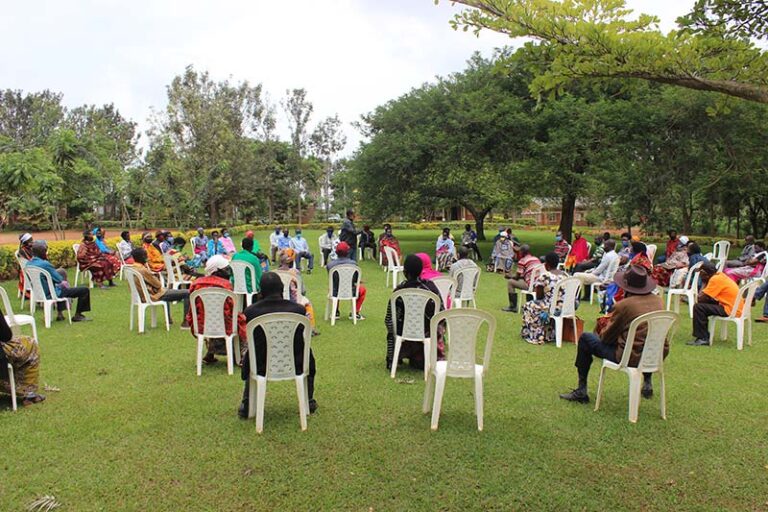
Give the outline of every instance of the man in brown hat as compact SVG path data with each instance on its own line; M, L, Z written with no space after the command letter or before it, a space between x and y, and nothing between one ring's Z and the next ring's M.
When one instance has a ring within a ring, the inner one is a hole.
M627 270L615 273L614 282L624 290L624 299L617 303L612 314L610 322L600 336L593 333L584 333L579 339L575 365L578 370L578 387L571 392L559 395L561 399L583 403L589 403L587 388L588 375L594 356L616 362L620 361L623 354L630 325L634 319L644 314L664 309L662 300L659 296L652 294L658 284L650 277L647 268L635 264ZM646 326L641 326L636 333L629 362L629 366L636 366L639 362L645 342ZM650 398L653 393L652 389L651 374L644 374L643 398ZM669 350L668 339L665 343L664 354L665 358Z

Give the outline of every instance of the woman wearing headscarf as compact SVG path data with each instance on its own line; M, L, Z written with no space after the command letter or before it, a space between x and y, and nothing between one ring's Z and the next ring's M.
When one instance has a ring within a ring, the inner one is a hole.
M565 268L570 271L578 264L588 259L589 259L589 247L585 238L583 238L581 232L576 232L572 246L565 262Z
M37 340L29 336L15 335L5 319L4 314L0 310L0 379L6 391L10 393L9 376L7 366L9 362L13 368L16 392L22 397L22 406L28 406L44 401L45 397L37 393L39 386L39 370L40 358Z
M454 261L454 242L451 236L449 228L444 228L441 235L436 242L436 264L438 272L448 270Z
M313 306L307 297L301 278L301 274L293 265L297 253L293 249L289 248L280 251L278 256L279 260L279 270L290 272L294 276L289 285L289 300L304 307L311 326L313 331L313 337L320 334L316 329L316 319Z
M677 245L674 251L668 254L664 262L653 266L652 278L661 286L678 287L680 278L675 279L676 282L670 282L671 278L677 269L688 269L689 259L687 249L688 238L683 236L678 239L675 233L675 240ZM677 276L685 277L686 272L678 272Z
M440 293L435 284L428 279L423 278L424 272L424 256L429 264L427 275L431 273L441 274L431 269L431 263L428 255L422 253L415 255L407 255L404 264L404 274L406 279L398 285L395 291L412 288L425 290L431 292L440 297ZM394 364L398 364L404 359L408 359L410 366L417 369L424 369L424 356L422 343L403 341L399 355L399 360ZM392 367L394 354L395 336L391 305L388 300L384 324L387 329L387 343L386 366L389 371ZM425 335L430 337L430 321L435 314L444 308L442 303L436 305L429 301L425 310ZM436 334L437 351L439 360L444 359L444 342L443 337L444 329L441 323ZM396 302L396 311L398 326L402 329L404 318L404 308L401 302Z
M28 261L32 259L32 250L33 238L30 233L25 233L19 236L19 245L18 254L20 259ZM19 270L19 278L18 287L19 293L26 293L24 287L24 274L21 268ZM29 298L28 294L26 298Z
M380 235L378 243L381 256L382 266L388 266L388 260L384 247L390 247L398 254L398 258L402 259L402 254L398 239L393 234L392 228L390 224L385 224L383 233Z
M117 273L122 265L120 259L115 255L115 251L108 248L104 241L105 233L100 227L95 227L92 232L95 238L94 240L105 259L109 260L116 272Z
M95 284L103 288L109 287L104 285L104 281L108 281L109 286L114 286L113 278L119 272L120 264L116 265L102 253L95 241L92 231L86 230L83 234L83 239L80 244L76 257L81 272L89 271Z

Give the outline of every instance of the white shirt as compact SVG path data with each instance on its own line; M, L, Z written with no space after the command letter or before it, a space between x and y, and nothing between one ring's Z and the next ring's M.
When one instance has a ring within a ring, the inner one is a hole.
M338 237L334 233L329 237L327 232L320 237L319 244L322 249L332 250L334 248L334 244L338 242Z
M608 252L605 252L598 266L588 271L595 275L601 282L606 282L614 277L608 274L612 266L616 270L618 267L619 256L614 249Z
M295 251L300 252L310 252L308 244L306 239L302 237L301 238L297 237L293 237L290 242L291 246Z
M278 239L281 235L281 233L278 233L272 232L269 237L270 245L272 247L277 247L278 245Z

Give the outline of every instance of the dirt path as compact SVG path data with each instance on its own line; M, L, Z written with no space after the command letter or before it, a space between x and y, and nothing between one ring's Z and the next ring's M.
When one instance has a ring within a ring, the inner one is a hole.
M20 235L24 232L16 231L9 231L7 232L0 232L0 244L18 244ZM49 241L62 240L62 238L55 236L60 234L53 231L42 231L38 232L31 232L34 239L37 239ZM82 239L82 231L72 230L68 230L64 232L64 240L78 241ZM118 236L124 228L108 228L106 232L107 237ZM145 230L155 233L155 229ZM136 229L131 232L145 231Z

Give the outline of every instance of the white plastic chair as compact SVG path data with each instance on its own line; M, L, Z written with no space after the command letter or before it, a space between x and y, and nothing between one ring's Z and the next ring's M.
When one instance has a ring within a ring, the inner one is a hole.
M591 242L587 242L588 254L587 252L588 257L591 257L592 251L592 244Z
M125 273L131 292L130 321L129 328L132 332L134 321L134 306L136 307L138 318L138 334L145 333L145 321L146 311L149 307L151 314L151 328L157 327L156 308L162 308L165 316L166 330L170 330L168 303L164 301L152 301L151 297L143 277L139 272L130 266L126 266Z
M620 265L620 258L615 258L611 263L608 268L607 277L606 281L597 282L590 284L590 304L592 304L595 296L599 296L600 292L600 287L607 283L612 282L615 275Z
M646 254L649 260L650 260L652 264L654 261L657 250L657 245L653 244L650 244L646 246Z
M233 358L239 363L240 359L240 350L234 350L234 339L238 334L237 323L238 314L235 306L238 302L237 296L234 292L218 287L209 287L196 290L190 294L190 308L192 315L192 322L191 326L192 333L197 339L197 375L201 377L203 354L206 338L224 338L225 342L227 362L227 370L229 375L233 375ZM230 326L231 334L227 334L226 329L225 306L228 299L232 301L232 316ZM203 311L204 323L202 332L199 328L196 301L201 300Z
M250 306L252 302L252 292L248 292L247 285L247 276L249 276L254 290L256 289L256 271L253 265L247 262L240 260L232 260L230 264L233 276L233 292L239 297L237 298L244 297L246 307Z
M530 296L533 301L536 297L536 295L534 287L535 283L543 272L545 271L545 266L542 264L533 268L531 272L529 284L527 290L519 289L517 290L518 298L518 303L522 304L528 301L527 297ZM522 312L522 308L520 308L521 314Z
M27 293L31 294L31 287L23 273L28 260L22 258L17 250L14 254L16 260L19 267L19 271L23 278L24 282L22 291L18 292L18 295L22 301L20 306L23 310Z
M391 276L392 284L392 289L396 288L398 283L397 274L404 272L404 268L397 253L393 248L384 245L383 249L386 253L387 260L386 275L386 286L389 287L390 278Z
M550 306L549 316L555 320L556 347L561 349L562 345L563 325L565 319L572 319L575 334L577 332L576 313L576 301L579 296L582 284L580 279L575 277L569 277L557 282ZM561 300L559 316L555 314Z
M399 359L399 355L403 341L421 342L424 346L424 377L426 381L430 371L430 355L431 337L436 335L436 331L430 331L430 336L425 336L424 330L425 326L425 314L427 306L430 301L434 304L435 314L440 310L440 297L426 290L406 288L394 292L390 298L390 308L395 338L394 352L391 369L391 378L395 378ZM402 302L404 314L403 319L402 332L398 336L398 322L396 305L399 298Z
M361 262L363 253L360 243L361 239L361 234L357 234L356 237L357 256L357 260Z
M430 351L430 370L425 388L423 407L423 414L430 412L430 396L434 394L432 406L431 430L437 431L443 396L447 377L474 379L475 389L475 408L478 430L483 431L483 411L484 407L483 390L483 379L488 370L496 325L495 317L486 312L475 309L454 309L436 314L431 320L431 332L436 332L440 322L446 322L445 360L437 362L437 343L433 344ZM480 328L485 322L489 325L481 364L477 363L477 339Z
M565 263L570 255L570 254L572 250L572 246L570 243L568 246L568 250L563 261L559 263L557 268L563 270L565 269Z
M298 293L301 294L302 290L302 282L300 276L292 272L287 270L282 270L279 269L271 271L279 276L283 284L283 298L286 300L290 300L290 287L291 283L295 280L297 284Z
M31 326L34 339L39 340L37 333L35 317L31 315L19 314L14 314L10 301L10 299L4 288L0 287L0 300L2 301L5 319L12 331L17 332L22 326L27 325Z
M678 314L667 311L656 311L636 317L630 325L627 340L621 361L617 363L604 359L601 368L594 411L598 410L602 399L605 374L606 369L621 371L627 374L629 379L629 422L637 423L643 373L658 373L660 377L660 397L661 417L666 420L666 403L664 369L664 351L665 341L672 338L672 331L678 319ZM641 357L637 367L628 366L634 341L638 328L643 324L647 325L647 332Z
M81 273L79 262L77 262L77 257L80 245L79 243L71 245L74 252L76 265L75 263L76 273L74 283L74 287L77 287ZM89 282L89 288L93 288L94 286L91 272L88 270L83 270L82 273L84 280L87 274Z
M672 311L673 298L674 300L674 312L679 313L681 297L686 297L688 303L690 316L693 318L693 309L698 297L698 287L700 268L704 262L699 262L689 269L686 279L682 288L672 288L667 291L667 310Z
M434 278L431 280L436 286L438 288L444 309L449 309L453 306L450 299L452 296L454 291L457 287L457 281L452 277L447 275L443 275Z
M455 278L457 283L452 296L452 308L462 308L464 303L471 304L473 308L477 308L475 299L481 271L476 267L467 267L456 272Z
M263 432L264 409L267 383L271 381L295 381L299 406L300 422L302 431L307 430L307 417L309 413L308 380L310 361L311 327L306 316L293 313L272 313L257 317L247 323L247 332L248 354L250 364L249 387L249 418L256 417L256 429L259 434ZM261 328L265 334L266 344L266 371L264 377L257 374L256 354L253 333L256 328ZM296 374L294 350L294 337L299 326L303 327L303 366L301 374Z
M191 285L191 281L184 279L179 262L168 253L163 253L163 257L167 278L167 284L170 289L178 290L184 287L187 288Z
M14 371L12 365L9 363L7 363L8 376L9 380L9 385L11 397L12 406L12 410L17 412L17 397L16 392Z
M326 266L324 260L323 253L322 240L325 235L321 235L318 239L318 254L320 257L321 268L325 268Z
M740 288L736 301L730 314L729 317L709 316L709 345L712 346L715 336L715 329L718 322L722 322L720 337L723 341L727 340L728 328L728 323L734 323L736 326L737 350L743 350L744 340L744 332L746 327L748 337L747 342L749 346L752 346L752 337L751 308L755 293L758 287L764 283L761 279L747 284ZM739 315L740 307L742 310Z
M71 311L69 299L65 298L60 298L57 296L52 277L47 270L34 266L27 265L24 270L25 274L25 278L29 279L32 289L32 293L30 299L31 313L34 313L38 302L43 304L45 327L50 329L54 306L58 303L63 301L66 305L70 324L71 322ZM45 288L47 287L50 299L46 298ZM46 285L41 282L44 277Z
M127 263L126 263L121 251L120 251L119 247L116 246L115 251L120 261L121 265L119 274L119 278L122 282L124 278L124 274L123 270L125 266L126 268Z
M330 317L331 325L335 326L336 314L340 301L348 300L351 301L351 309L353 322L356 326L357 320L357 314L356 306L359 295L359 289L362 278L361 268L354 264L344 264L333 267L329 273L329 285L325 313L326 322ZM338 278L337 294L333 294L335 274Z
M713 252L712 258L708 258L711 260L717 260L717 270L722 271L728 258L731 243L726 240L722 240L715 243L713 247Z

